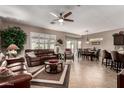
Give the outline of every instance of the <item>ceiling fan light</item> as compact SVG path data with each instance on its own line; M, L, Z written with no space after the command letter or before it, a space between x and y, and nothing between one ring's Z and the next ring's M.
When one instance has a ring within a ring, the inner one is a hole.
M61 23L65 20L62 19L57 20Z

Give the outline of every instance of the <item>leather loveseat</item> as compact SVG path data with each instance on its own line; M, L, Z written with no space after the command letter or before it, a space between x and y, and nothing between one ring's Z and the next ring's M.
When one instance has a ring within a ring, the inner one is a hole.
M54 54L54 50L50 49L26 49L25 52L25 56L28 66L31 67L41 65L43 65L46 60L53 59L57 59L57 55ZM37 56L36 57L32 57L28 56L27 52L28 54L30 52L35 52L33 53Z
M30 81L32 78L31 74L27 72L27 70L25 64L24 58L23 57L21 58L15 59L11 59L7 60L7 65L8 63L7 68L9 68L13 73L14 71L15 75L1 79L0 80L0 87L3 88L29 88L30 86Z

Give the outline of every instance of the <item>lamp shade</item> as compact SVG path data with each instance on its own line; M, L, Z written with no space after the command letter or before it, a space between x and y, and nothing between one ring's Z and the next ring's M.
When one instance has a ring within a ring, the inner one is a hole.
M10 44L7 49L8 50L16 50L20 48L14 44Z

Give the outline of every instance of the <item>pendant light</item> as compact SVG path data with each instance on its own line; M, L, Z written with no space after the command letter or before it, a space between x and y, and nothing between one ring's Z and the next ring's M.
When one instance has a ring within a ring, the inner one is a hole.
M87 33L86 38L86 42L84 43L88 44L91 43L89 41L88 34L88 30L85 32Z

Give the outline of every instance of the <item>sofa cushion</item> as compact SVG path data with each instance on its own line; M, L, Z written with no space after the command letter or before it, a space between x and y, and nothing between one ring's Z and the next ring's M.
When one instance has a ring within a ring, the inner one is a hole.
M7 67L14 72L19 71L26 70L26 66L24 65L17 65L19 66Z
M19 62L24 63L25 61L23 57L16 57L18 58L7 59L6 62L7 60L7 65L8 65L15 63L19 63L17 62L21 63Z
M36 66L41 65L41 62L31 62L31 66Z
M20 65L24 65L26 63L22 62L16 62L18 63L13 63L7 66L8 67L10 67L8 68L16 66Z
M30 61L35 62L37 61L40 62L41 57L31 58L30 56Z

